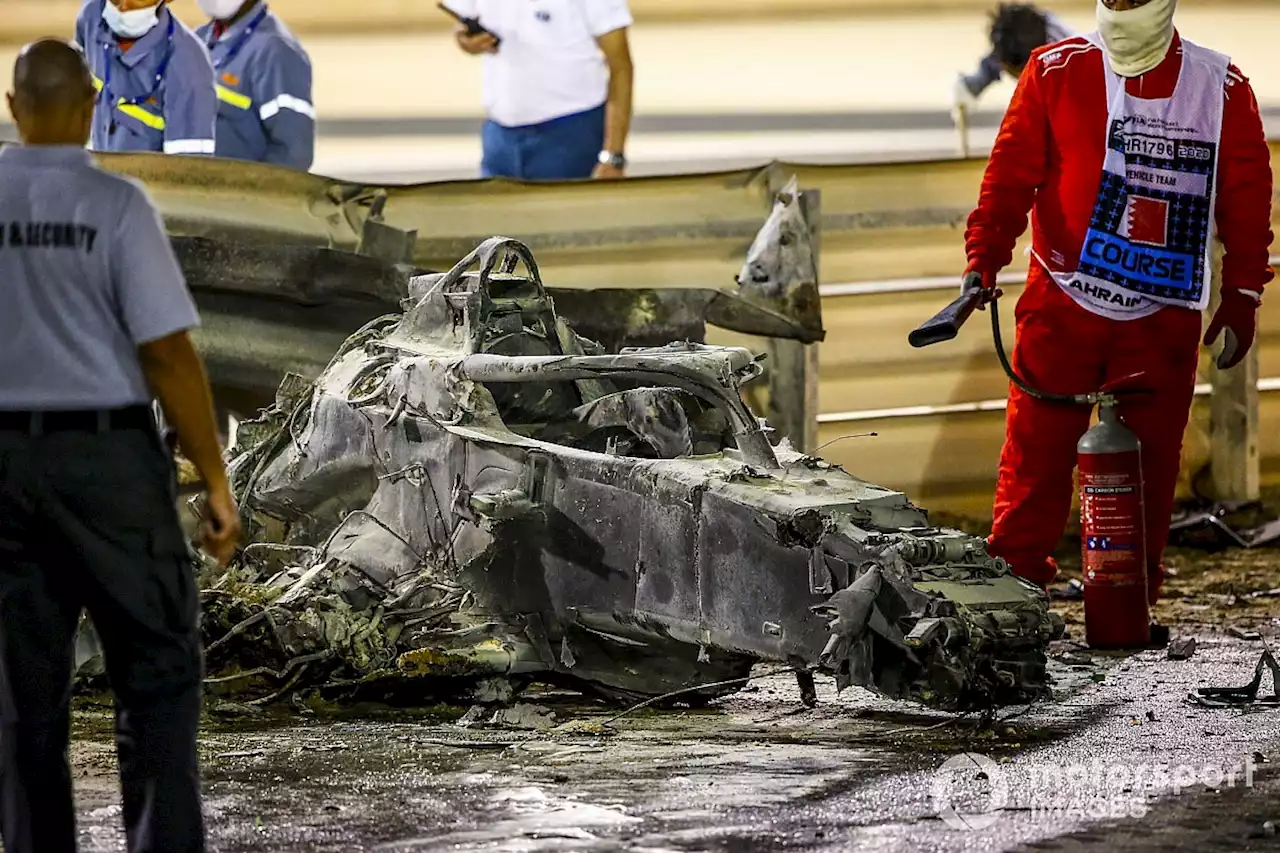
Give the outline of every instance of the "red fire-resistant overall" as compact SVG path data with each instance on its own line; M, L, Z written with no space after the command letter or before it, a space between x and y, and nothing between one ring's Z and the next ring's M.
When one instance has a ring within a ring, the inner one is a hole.
M1058 271L1074 271L1098 196L1106 140L1108 112L1103 51L1079 37L1038 50L1024 71L998 136L966 236L969 266L989 280L1008 263L1031 209L1034 254ZM1142 442L1150 598L1156 600L1162 575L1160 560L1167 538L1184 432L1193 395L1201 330L1201 314L1183 307L1166 307L1142 319L1113 320L1084 309L1064 292L1040 263L1033 259L1026 289L1016 308L1017 333L1013 365L1031 384L1049 392L1073 394L1098 390L1108 381L1141 372L1154 394L1124 400L1120 415ZM1009 561L1015 573L1044 586L1057 575L1051 556L1070 514L1077 441L1089 425L1089 409L1038 401L1011 387L990 544L990 552ZM1255 97L1247 81L1233 65L1228 73L1217 184L1216 223L1224 250L1223 288L1259 292L1273 276L1269 263L1272 175L1266 141ZM1126 83L1130 96L1168 99L1174 90L1182 64L1181 40L1176 37L1168 55L1159 67Z

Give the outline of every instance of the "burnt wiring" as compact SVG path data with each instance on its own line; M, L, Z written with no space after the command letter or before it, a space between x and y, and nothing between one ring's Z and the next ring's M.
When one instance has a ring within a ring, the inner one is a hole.
M337 526L322 546L318 549L318 553L327 553L334 539L342 532L346 522L355 516L361 516L369 520L402 543L420 562L426 562L426 559L405 536L399 533L368 511L358 509L350 511Z
M869 432L865 433L850 434L839 437L825 443L816 448L811 452L804 455L800 458L784 466L784 472L779 482L785 482L791 471L795 466L802 465L816 458L816 454L828 447L834 444L847 440L859 438L865 438L878 437L878 432Z

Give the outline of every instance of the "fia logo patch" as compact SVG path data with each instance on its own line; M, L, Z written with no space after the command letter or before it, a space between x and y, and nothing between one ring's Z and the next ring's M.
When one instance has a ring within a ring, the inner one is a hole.
M1123 234L1130 242L1157 247L1168 247L1168 237L1169 201L1130 195L1127 203L1126 218L1127 234Z

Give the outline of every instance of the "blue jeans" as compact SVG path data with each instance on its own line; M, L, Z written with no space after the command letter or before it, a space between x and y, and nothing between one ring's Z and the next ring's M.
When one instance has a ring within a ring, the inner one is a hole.
M605 122L605 106L601 105L595 109L554 119L540 124L517 127L506 127L487 120L482 131L483 155L481 171L483 177L504 177L525 180L558 180L583 179L591 177L604 144Z

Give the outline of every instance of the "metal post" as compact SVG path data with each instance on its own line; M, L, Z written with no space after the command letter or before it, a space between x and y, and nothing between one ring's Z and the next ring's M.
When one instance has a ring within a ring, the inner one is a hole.
M818 444L819 386L819 345L807 345L795 340L770 339L768 348L769 392L769 422L780 434L790 438L796 449L806 453L814 451ZM801 210L810 229L815 269L821 278L820 252L821 234L821 195L819 190L803 190L800 194Z
M1258 380L1259 376L1258 348L1256 344L1240 364L1227 371L1217 369L1216 364L1210 368L1211 395L1210 402L1210 418L1211 478L1214 498L1223 501L1254 501L1260 497L1259 410ZM1214 257L1214 295L1210 309L1216 310L1220 299L1221 250Z

